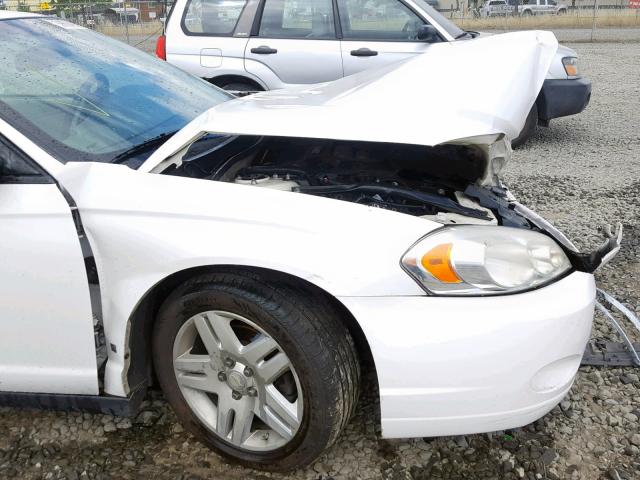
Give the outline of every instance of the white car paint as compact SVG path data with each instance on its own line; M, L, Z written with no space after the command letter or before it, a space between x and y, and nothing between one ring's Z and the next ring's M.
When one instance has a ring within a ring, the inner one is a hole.
M476 41L434 45L426 54L395 65L367 71L333 82L278 91L261 93L220 104L194 120L155 152L140 169L150 172L169 156L183 149L204 132L277 136L303 137L405 143L430 146L478 136L505 134L511 138L517 136L544 80L557 48L557 40L551 32L529 31L481 38ZM401 86L406 78L422 78L422 90L420 95ZM476 78L473 88L469 88L467 71L481 68L490 73ZM450 72L446 77L429 75L433 68ZM514 58L508 65L502 58ZM486 56L487 51L495 52L494 56Z
M0 339L0 391L98 394L98 382L93 334L93 323L84 263L77 234L68 205L54 183L44 184L17 185L6 184L0 186L0 217L2 249L0 267L0 279L13 279L1 282L0 319L12 319L3 323ZM41 248L41 235L46 235L48 248L56 251L56 256ZM21 340L29 337L28 346Z
M435 94L409 104L399 92L401 79L388 69L380 80L361 78L361 86L348 79L334 85L257 96L249 101L234 100L194 120L156 152L139 171L115 164L60 163L2 120L0 132L42 166L75 201L96 260L100 280L105 333L109 347L104 380L104 393L125 397L133 387L127 383L131 315L152 286L176 272L193 267L226 264L271 268L308 281L334 296L353 314L374 354L381 395L381 414L384 436L423 436L475 432L523 425L554 407L570 386L591 327L594 296L593 275L575 273L533 292L487 298L430 297L400 266L400 258L415 241L442 225L419 217L313 196L234 184L156 174L164 160L170 161L200 133L211 130L291 136L301 135L428 145L469 136L484 146L490 160L496 139L519 130L557 46L551 34L530 32L486 39L482 46L508 52L512 44L520 44L520 65L530 73L530 88L509 88L508 76L501 85L510 101L469 95L451 114ZM0 210L0 221L18 222L29 216L25 208L34 205L45 212L47 223L30 233L33 240L44 230L48 238L59 238L54 253L69 257L69 266L46 265L52 275L67 274L67 282L50 281L49 290L21 279L15 285L53 303L51 324L39 336L35 324L25 324L19 332L35 335L39 343L32 351L11 353L10 362L29 365L29 354L37 353L38 368L59 367L57 383L33 370L22 381L26 388L0 382L0 391L13 390L67 394L95 393L95 357L87 358L93 351L86 273L79 268L80 244L71 223L71 209L61 214L64 197L51 189L32 199L35 189L18 191L2 184L0 198L10 198L21 219ZM19 249L30 237L14 226L8 249L16 253L4 273L10 279L44 268L30 252ZM399 105L383 100L374 111L363 96L391 89ZM23 293L21 304L35 319L42 308ZM422 64L419 58L399 68L419 71ZM71 344L77 351L63 354L51 351ZM372 115L386 124L382 130L365 118ZM419 107L403 118L398 116L408 105ZM477 52L470 41L465 51L471 57ZM296 118L308 121L311 125L295 125ZM497 152L506 160L509 150Z
M571 385L590 334L594 307L595 287L593 275L575 273L550 286L523 294L484 298L382 297L339 298L361 322L375 357L385 360L376 364L380 388L382 433L383 437L403 437L453 435L500 430L530 423L548 412L564 397Z
M104 390L113 395L124 395L128 389L123 381L125 352L127 347L126 326L132 311L147 291L162 279L175 272L202 265L245 265L274 269L305 279L335 296L423 295L423 291L399 266L399 258L416 239L441 225L422 219L333 200L241 185L142 173L123 166L92 164L67 164L57 177L75 199L83 215L83 222L95 253L100 273L106 336L117 348L117 352L109 351ZM331 262L320 252L331 252ZM116 199L113 185L118 185Z
M234 264L259 266L286 272L313 283L338 298L360 323L374 355L380 388L383 435L387 437L442 435L492 430L526 424L552 409L572 383L592 324L594 294L593 275L578 273L534 292L491 298L430 298L399 268L398 260L411 243L441 225L428 220L334 200L253 187L143 173L122 166L95 164L66 164L56 176L78 203L100 272L106 336L117 348L110 351L105 374L105 393L124 397L130 391L126 381L127 323L136 305L151 287L174 272L199 265ZM541 377L544 388L534 387ZM76 393L70 384L66 393ZM457 354L450 356L454 344Z

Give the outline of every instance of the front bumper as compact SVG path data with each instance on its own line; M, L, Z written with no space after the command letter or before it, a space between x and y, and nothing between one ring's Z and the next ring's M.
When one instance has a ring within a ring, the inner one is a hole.
M346 297L339 298L360 324L372 350L380 388L382 435L387 438L437 436L476 433L518 427L532 422L552 409L562 398L571 386L590 335L594 310L595 286L592 274L575 272L553 284L537 290L520 294L489 297Z
M545 80L537 100L538 118L543 122L547 122L554 118L572 115L582 112L589 103L591 94L591 82L585 78L579 78L575 79L549 79Z

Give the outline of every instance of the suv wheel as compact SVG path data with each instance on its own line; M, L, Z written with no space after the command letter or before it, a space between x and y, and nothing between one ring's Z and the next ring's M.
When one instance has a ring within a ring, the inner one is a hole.
M536 103L534 103L528 115L523 128L519 135L514 139L513 139L511 143L514 148L522 145L535 133L537 125L538 119L538 114L537 107Z
M360 370L353 340L336 313L323 298L317 298L280 282L265 281L258 275L242 272L213 274L195 278L181 285L161 306L153 332L153 353L155 369L162 389L184 427L220 454L249 467L271 470L290 470L310 463L335 441L353 412L359 392Z
M238 96L243 96L258 92L263 90L255 85L247 83L239 82L233 82L221 86L222 90L228 91Z

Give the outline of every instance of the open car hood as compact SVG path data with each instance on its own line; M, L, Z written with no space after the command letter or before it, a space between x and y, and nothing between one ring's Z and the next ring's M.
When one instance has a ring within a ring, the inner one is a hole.
M489 145L501 133L512 139L518 135L539 92L558 46L556 38L551 32L527 31L490 36L471 41L432 44L423 54L382 68L365 71L336 81L266 92L232 100L216 106L194 119L152 154L139 169L143 171L162 171L175 155L184 151L196 139L207 133L318 138L341 140L386 142L430 146L451 142Z

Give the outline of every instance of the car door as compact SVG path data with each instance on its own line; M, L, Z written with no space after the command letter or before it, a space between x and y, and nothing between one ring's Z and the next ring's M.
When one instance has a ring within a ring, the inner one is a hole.
M72 394L99 394L92 312L84 259L70 207L53 179L6 138L0 135L0 302L0 392L22 392Z
M429 43L416 40L419 26L428 23L422 19L405 4L398 0L337 0L342 37L341 45L344 75L350 75L369 68L382 66L426 51L429 47Z
M289 85L317 83L341 78L343 74L340 43L336 36L334 15L332 0L265 0L263 6L256 35L251 37L246 45L245 56L245 67L247 71L259 77L271 88L279 88Z

